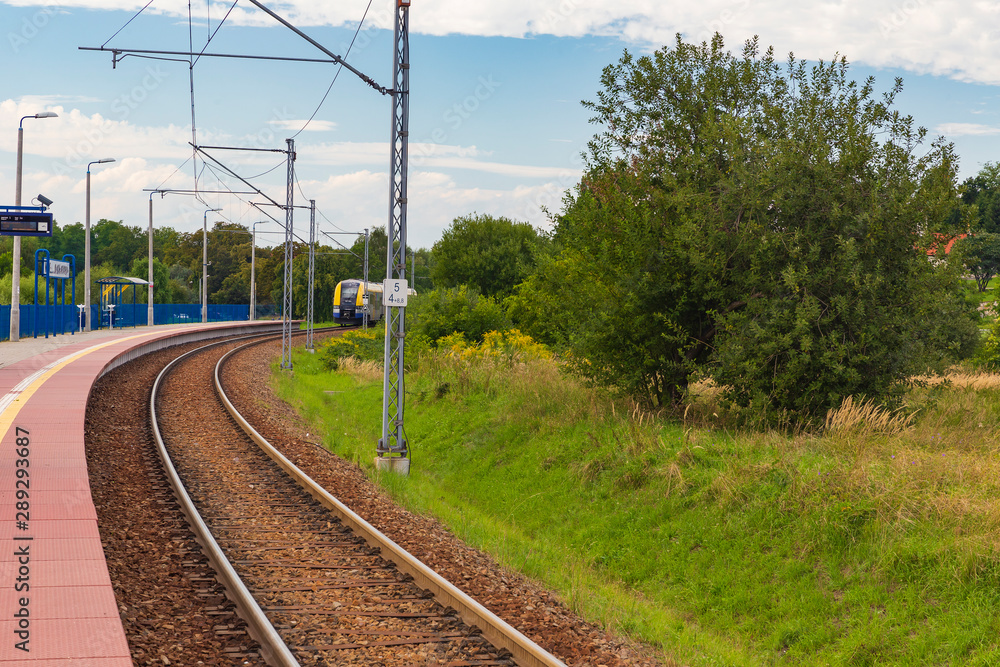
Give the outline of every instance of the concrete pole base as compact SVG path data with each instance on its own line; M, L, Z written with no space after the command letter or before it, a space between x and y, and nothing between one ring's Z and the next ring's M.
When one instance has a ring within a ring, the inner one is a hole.
M375 457L375 466L377 470L384 471L393 472L401 475L408 476L410 467L410 459L407 457Z

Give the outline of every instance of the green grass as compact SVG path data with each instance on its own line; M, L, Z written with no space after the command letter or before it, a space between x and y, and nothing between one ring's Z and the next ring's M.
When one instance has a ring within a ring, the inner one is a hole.
M849 428L824 436L728 432L712 424L713 405L694 405L699 421L675 422L645 414L561 376L550 361L496 363L488 359L422 356L418 373L407 375L406 430L412 453L411 476L378 475L371 466L381 418L381 382L378 368L324 372L316 356L295 353L295 376L280 375L278 392L301 410L333 452L360 464L401 503L418 512L434 514L468 543L493 553L500 562L545 583L582 615L659 648L667 663L697 665L1000 665L1000 558L1000 465L996 433L1000 432L1000 390L935 386L911 394L911 406L920 408L914 424L902 433L871 433Z

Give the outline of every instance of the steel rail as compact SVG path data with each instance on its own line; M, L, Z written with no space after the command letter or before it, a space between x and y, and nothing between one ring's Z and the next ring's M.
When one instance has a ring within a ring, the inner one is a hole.
M150 401L151 421L157 448L171 486L185 516L205 554L235 606L239 615L247 624L250 635L260 644L264 660L273 667L299 667L299 663L252 596L212 535L186 490L174 466L161 436L156 414L156 400L161 382L181 361L210 347L234 342L230 339L209 344L179 356L168 364L157 377L152 388Z
M481 630L484 637L496 647L505 649L510 652L520 667L567 667L564 663L549 653L428 567L354 512L298 468L254 429L232 404L222 387L220 373L222 366L230 356L255 343L249 343L225 353L215 367L215 388L218 396L231 416L250 438L314 498L336 515L359 536L371 546L380 550L383 557L392 562L403 572L412 576L416 585L431 592L440 603L456 610L464 622Z

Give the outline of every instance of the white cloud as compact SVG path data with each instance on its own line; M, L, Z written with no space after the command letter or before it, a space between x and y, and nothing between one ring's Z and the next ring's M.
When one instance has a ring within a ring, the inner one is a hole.
M320 120L304 120L273 120L269 121L270 125L277 129L287 130L296 132L300 131L315 132L334 131L337 127L337 123L332 121Z
M414 170L410 176L408 228L408 244L413 247L431 247L454 218L475 212L509 217L529 222L542 229L548 228L548 220L542 208L557 209L567 185L557 180L532 187L519 186L508 189L460 186L451 175L436 171ZM320 220L327 221L341 231L357 232L386 224L388 212L385 202L388 189L388 175L384 172L361 170L320 180L303 180L301 186L320 202L325 202ZM321 225L330 232L331 226ZM345 237L336 236L342 241Z
M410 12L412 31L435 35L460 34L486 36L523 37L538 34L576 37L584 35L614 36L643 47L670 44L678 31L690 39L706 39L717 30L735 47L748 37L759 34L764 45L774 45L780 55L791 51L807 59L830 58L836 53L873 66L902 67L915 72L951 76L964 81L1000 83L1000 70L995 65L1000 55L1000 5L993 2L958 0L841 0L837 2L803 2L796 0L704 0L694 3L683 0L632 0L627 4L608 0L509 0L505 2L471 3L466 0L442 0L414 4ZM282 4L280 14L301 28L320 25L356 25L368 4L362 0L291 0ZM137 0L67 0L59 4L63 8L138 10L144 3ZM249 5L238 6L228 20L240 24L274 25L274 21ZM371 9L366 28L392 28L392 12L387 1ZM180 0L164 0L146 10L186 18L188 6ZM30 0L5 0L9 5L45 7L43 3ZM194 12L200 22L206 15L205 3L195 3ZM221 19L223 6L213 10L213 19Z
M114 120L100 114L86 115L79 110L57 105L41 104L27 98L20 100L5 100L0 103L0 123L7 127L15 127L22 116L32 115L45 109L59 114L57 118L25 121L25 151L51 159L56 169L85 171L87 162L106 157L121 157L125 156L149 158L184 159L190 154L189 129L172 125L164 127L137 127L126 119ZM0 150L14 151L16 147L16 134L3 133L0 137Z
M947 123L939 125L935 128L938 134L944 135L947 138L972 135L977 136L1000 135L1000 127L971 123Z

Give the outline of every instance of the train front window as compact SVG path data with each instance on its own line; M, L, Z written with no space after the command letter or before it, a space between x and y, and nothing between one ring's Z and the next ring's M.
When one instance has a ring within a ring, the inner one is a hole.
M340 304L345 307L355 305L360 284L355 284L351 285L347 284L342 284L341 289L341 297Z

